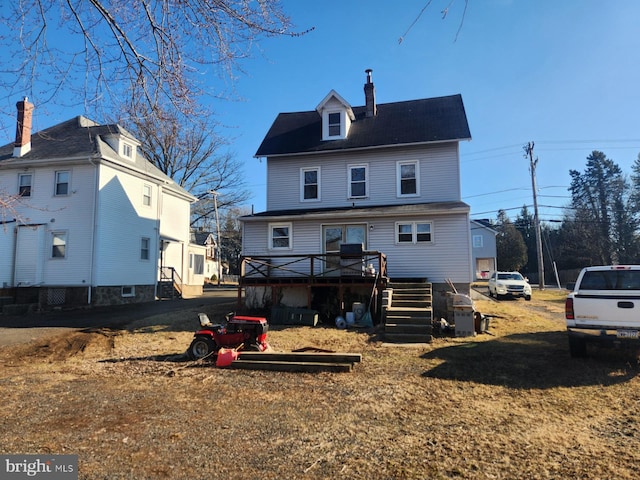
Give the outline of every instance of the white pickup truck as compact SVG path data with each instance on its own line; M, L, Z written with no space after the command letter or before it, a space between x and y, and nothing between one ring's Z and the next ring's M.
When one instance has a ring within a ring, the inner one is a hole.
M565 316L569 339L570 354L574 357L586 356L586 342L595 342L606 345L614 345L628 341L640 342L640 265L588 266L580 272L573 291L569 293L565 305Z

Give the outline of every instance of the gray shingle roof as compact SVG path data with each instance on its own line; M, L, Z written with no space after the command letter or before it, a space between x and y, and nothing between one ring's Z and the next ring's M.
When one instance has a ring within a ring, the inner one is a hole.
M139 153L133 162L121 159L116 151L111 148L104 140L107 136L120 135L138 142L132 134L117 124L100 125L82 116L78 116L31 135L31 151L18 158L13 158L14 142L0 147L0 166L14 167L19 164L42 160L54 162L75 159L94 159L99 160L105 158L105 154L116 161L136 170L147 176L155 178L163 183L165 187L182 195L192 196Z
M454 211L468 213L470 209L469 205L461 201L450 201L446 202L434 202L413 204L395 205L329 207L321 208L276 210L262 212L241 217L242 221L258 221L266 219L288 219L304 217L329 218L367 217L371 218L380 217L400 217L404 216L450 214Z
M255 155L257 157L318 152L409 144L462 140L471 138L461 94L449 96L381 104L377 104L377 115L373 117L366 117L366 107L352 107L356 119L351 125L347 139L322 141L322 119L316 110L293 113L279 113Z

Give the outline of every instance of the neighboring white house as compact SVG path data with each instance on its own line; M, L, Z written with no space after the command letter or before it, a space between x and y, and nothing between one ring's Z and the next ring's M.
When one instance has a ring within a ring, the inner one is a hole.
M471 220L470 229L471 233L472 253L473 264L475 271L475 280L487 280L492 272L496 270L497 260L497 254L496 239L497 231L492 228L488 220Z
M213 232L199 231L193 233L191 243L205 248L204 261L204 277L209 280L212 280L215 275L216 280L220 274L223 272L218 263L217 246Z
M273 256L273 261L278 262L278 255L339 254L342 244L361 244L364 250L383 252L386 256L386 273L391 280L421 278L433 283L434 303L443 301L448 278L462 291L468 291L472 276L469 206L461 201L459 141L471 139L461 95L379 104L375 102L375 90L369 69L364 87L365 106L353 107L334 90L330 91L314 110L279 114L254 156L267 158L267 211L243 217L243 256ZM313 266L314 270L328 268L326 264Z
M202 276L188 267L191 253L204 254L204 247L189 246L190 204L196 199L140 155L138 150L139 142L119 125L101 125L80 116L31 135L32 105L26 99L18 103L18 125L15 143L0 148L0 191L5 195L20 195L13 212L4 210L0 232L0 284L5 294L14 295L18 303L38 303L42 306L83 304L101 305L155 300L161 271L176 282L176 287L184 294L202 292Z

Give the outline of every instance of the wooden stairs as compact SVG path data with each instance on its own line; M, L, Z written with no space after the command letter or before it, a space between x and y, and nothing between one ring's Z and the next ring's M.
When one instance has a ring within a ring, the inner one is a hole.
M389 342L404 343L428 343L432 341L432 288L431 283L425 281L397 282L391 281L383 294L384 339Z

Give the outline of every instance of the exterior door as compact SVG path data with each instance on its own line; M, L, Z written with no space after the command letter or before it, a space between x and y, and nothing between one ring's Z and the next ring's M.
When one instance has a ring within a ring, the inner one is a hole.
M43 279L43 271L45 248L44 243L45 225L35 225L33 226L19 226L17 232L15 258L15 277L14 275L15 286L32 286L42 283Z
M340 258L339 254L341 245L347 243L352 243L363 244L365 250L367 245L366 240L366 224L347 224L343 225L327 225L323 226L324 253L327 254L324 271L326 275L332 275L339 276L341 271Z

